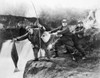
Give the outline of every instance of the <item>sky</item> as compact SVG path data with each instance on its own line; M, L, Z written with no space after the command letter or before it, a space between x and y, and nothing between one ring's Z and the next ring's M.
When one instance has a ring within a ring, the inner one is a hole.
M57 10L69 8L76 8L81 10L88 9L96 8L100 8L100 1L98 0L0 0L0 14L6 14L19 16L34 17L38 16L41 11L44 10L50 10L48 11L53 10Z

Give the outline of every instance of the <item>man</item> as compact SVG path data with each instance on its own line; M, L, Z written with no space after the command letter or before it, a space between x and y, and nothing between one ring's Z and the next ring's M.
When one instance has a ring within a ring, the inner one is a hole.
M75 29L75 32L74 32L78 38L82 38L84 36L84 32L85 28L83 26L83 22L82 21L78 21L78 23Z
M74 32L72 33L74 33L73 36L74 47L81 53L82 57L82 59L85 59L85 52L82 46L82 44L86 43L84 41L84 32L85 28L83 26L83 22L82 21L78 21L78 23L76 27Z
M19 41L27 39L30 41L33 46L33 52L34 50L33 54L34 52L34 57L35 57L34 61L38 61L38 52L42 43L40 37L44 30L45 32L45 29L41 26L43 25L37 24L38 25L33 27L33 28L30 26L26 26L26 29L27 33L19 37L13 39L14 43L17 41ZM17 68L18 57L14 57L19 55L17 53L15 54L14 55L15 51L12 51L12 59L14 63L15 67L14 73L15 72L19 71L18 66ZM48 60L49 58L49 57L47 53L46 52L47 56ZM41 46L44 47L45 47L45 45ZM41 32L41 33L40 34L40 32ZM15 45L14 44L14 46L15 46Z
M55 45L55 55L52 57L55 57L53 58L58 57L58 49L61 45L65 45L66 48L69 53L73 52L73 46L72 48L73 44L72 39L71 40L72 33L70 32L69 25L67 25L67 20L65 19L62 20L62 25L57 28L53 30L52 31L52 32L56 32L57 30L57 33L62 35L62 36ZM59 31L58 32L58 30L59 30Z
M45 30L43 26L39 24L36 24L39 26L37 27L34 26L33 28L30 26L26 26L26 30L29 31L27 33L21 36L16 38L15 40L18 41L25 40L23 39L28 39L32 44L34 46L33 49L35 57L35 59L33 60L38 61L38 52L41 47L45 47L40 45L43 43L40 37L41 37L41 36ZM47 55L48 59L50 58L48 57ZM35 27L35 28L34 29L34 27Z

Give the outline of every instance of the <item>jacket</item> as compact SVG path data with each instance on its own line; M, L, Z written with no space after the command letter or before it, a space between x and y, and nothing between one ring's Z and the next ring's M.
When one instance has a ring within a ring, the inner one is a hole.
M51 31L51 32L55 32L60 31L57 33L62 35L62 37L69 38L72 36L72 32L71 34L70 30L68 26L62 27L64 26L59 26L59 27Z

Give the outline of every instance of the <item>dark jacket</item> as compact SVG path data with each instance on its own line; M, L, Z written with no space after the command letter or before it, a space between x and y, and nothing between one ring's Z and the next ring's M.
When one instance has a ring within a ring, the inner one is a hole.
M69 38L72 36L72 33L71 33L69 28L66 26L67 27L60 26L59 27L51 31L51 32L55 32L60 31L57 33L62 35L62 37Z
M59 30L62 30L63 26L60 26L56 28L52 30L51 29L51 33L56 32Z
M20 28L19 29L19 36L21 36L25 34L26 33L27 33L26 29L22 27Z
M31 34L28 32L25 34L19 37L17 37L17 41L19 41L27 39L36 47L39 47L41 43L40 44L40 39L42 38L40 38L43 33L44 29L42 27L40 28L33 28L33 34Z
M84 32L85 28L82 26L80 27L76 27L75 32L76 30L75 35L79 38L83 38L84 36Z

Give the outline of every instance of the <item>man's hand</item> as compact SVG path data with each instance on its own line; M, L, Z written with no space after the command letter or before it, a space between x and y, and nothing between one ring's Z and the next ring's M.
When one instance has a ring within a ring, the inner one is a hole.
M57 32L53 33L51 33L49 34L56 35L57 35Z
M37 20L36 23L39 28L43 27L42 26L39 22L39 20Z
M61 32L62 31L57 31L57 33Z
M77 33L74 31L76 30L72 31L71 30L72 34L73 34Z
M11 41L16 42L17 40L17 38L13 38L13 40Z
M52 34L57 36L58 37L62 37L62 35L61 34L57 34L61 31L53 33Z

